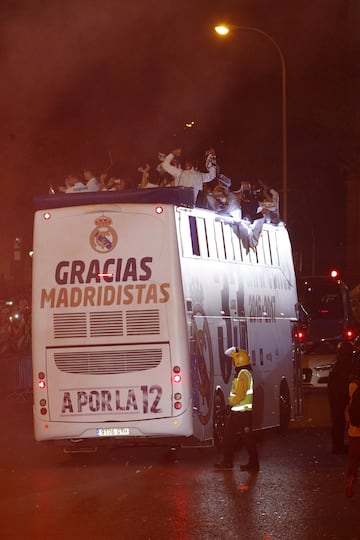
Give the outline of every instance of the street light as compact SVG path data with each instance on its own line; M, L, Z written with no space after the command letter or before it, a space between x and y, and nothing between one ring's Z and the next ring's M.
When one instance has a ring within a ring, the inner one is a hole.
M264 31L257 28L252 27L229 25L220 25L215 27L215 31L220 35L225 36L232 30L236 30L254 32L261 35L269 40L276 49L279 55L281 64L282 99L282 182L283 204L283 209L282 213L284 221L287 222L287 196L288 192L287 181L287 130L286 107L286 72L284 55L280 47L273 37Z

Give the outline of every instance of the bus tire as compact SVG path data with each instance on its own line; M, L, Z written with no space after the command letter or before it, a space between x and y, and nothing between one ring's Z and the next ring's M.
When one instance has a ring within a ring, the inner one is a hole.
M288 384L286 379L282 379L280 386L279 407L279 423L281 432L286 432L288 428L290 421L291 414L290 395Z
M220 451L222 447L225 425L225 402L223 394L221 391L217 391L214 398L214 426L213 424L214 443L215 447Z

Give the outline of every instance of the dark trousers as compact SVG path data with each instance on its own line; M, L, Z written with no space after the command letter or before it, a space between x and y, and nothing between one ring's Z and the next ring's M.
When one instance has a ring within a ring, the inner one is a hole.
M231 411L227 418L224 432L223 447L223 461L228 464L233 464L233 459L234 451L237 434L240 434L241 439L249 456L249 464L256 467L259 464L255 438L252 429L252 414L250 411L240 412Z
M356 480L357 476L357 470L360 463L360 437L349 437L349 449L348 458L347 475L348 477L353 476Z
M332 424L331 428L332 442L332 451L336 453L337 452L343 450L345 443L345 433L346 429L345 412L345 406L340 401L340 404L336 403L330 403L331 420Z

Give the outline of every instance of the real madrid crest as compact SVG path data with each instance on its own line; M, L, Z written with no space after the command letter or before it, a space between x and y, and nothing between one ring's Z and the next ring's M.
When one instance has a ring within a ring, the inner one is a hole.
M90 239L90 244L94 250L100 253L107 253L113 250L117 243L117 234L113 227L111 227L112 223L112 220L104 215L96 219L95 222L96 228L91 232Z

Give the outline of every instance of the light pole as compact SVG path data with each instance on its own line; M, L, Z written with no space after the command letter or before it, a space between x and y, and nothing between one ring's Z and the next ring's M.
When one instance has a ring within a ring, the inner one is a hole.
M287 223L287 197L288 193L287 178L287 125L286 94L286 69L284 55L279 45L271 35L260 29L252 27L229 25L220 25L215 27L215 31L220 35L227 35L232 30L236 30L253 32L261 35L270 41L277 51L279 55L281 66L282 99L282 195L283 199L282 206L282 212L283 220Z

